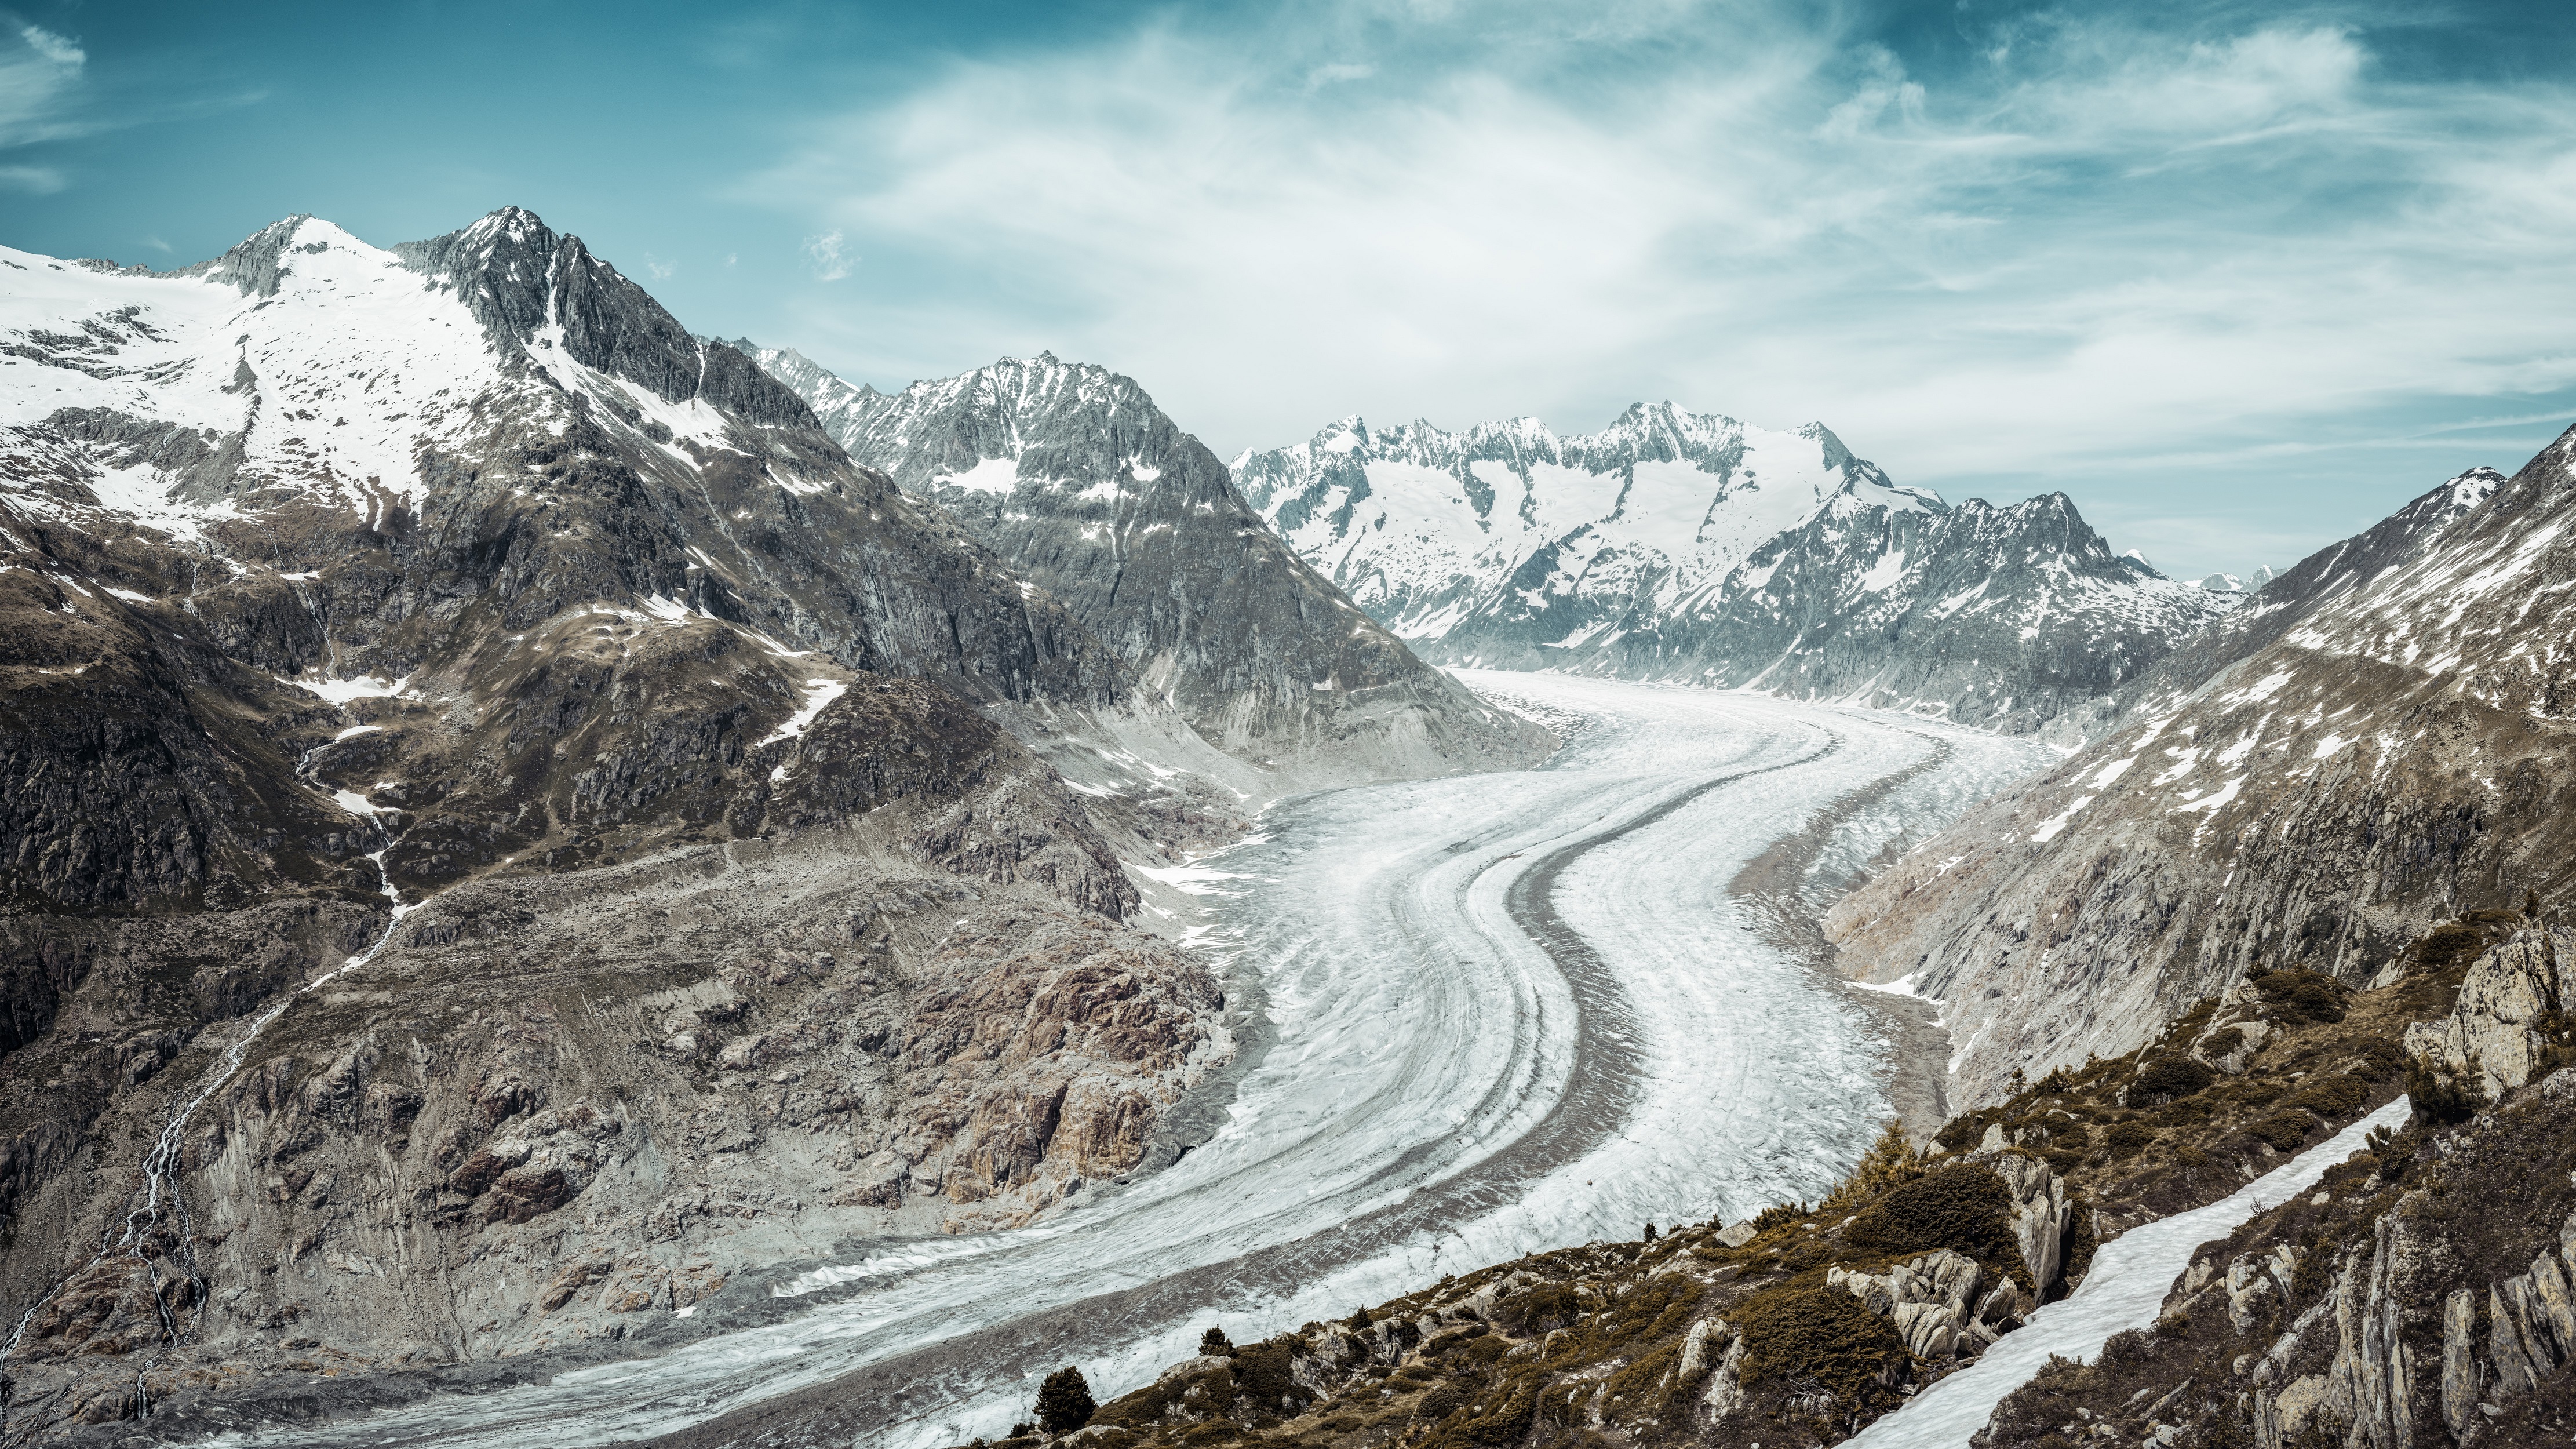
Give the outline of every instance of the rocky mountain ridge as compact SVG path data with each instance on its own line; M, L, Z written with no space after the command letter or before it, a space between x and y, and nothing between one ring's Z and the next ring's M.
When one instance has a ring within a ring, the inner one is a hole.
M1100 367L1041 357L1005 360L954 378L917 382L896 394L852 387L792 351L760 348L737 343L810 403L849 456L947 509L980 541L1067 605L1133 673L1143 693L1176 709L1209 743L1282 779L1315 783L1434 772L1466 762L1532 760L1547 743L1527 722L1481 706L1448 676L1426 665L1275 538L1237 492L1223 463L1164 414L1133 380Z
M211 262L167 273L0 250L0 675L7 683L0 817L14 888L0 915L0 1291L21 1331L5 1349L12 1433L130 1418L149 1396L271 1373L486 1361L624 1336L642 1308L688 1308L758 1266L822 1255L853 1236L1008 1225L1145 1163L1170 1106L1233 1052L1224 990L1196 960L1132 925L1140 894L1121 857L1158 858L1202 818L1187 790L1141 785L1223 757L1194 738L1108 730L1139 684L1102 638L934 505L846 457L802 400L733 348L700 342L614 266L515 207L431 241L379 249L312 217L286 219Z
M2452 478L2365 533L2307 559L2121 691L2121 726L2041 776L1984 805L1836 906L1826 921L1848 973L1939 1001L1958 1048L1956 1082L1970 1102L1999 1091L2009 1074L2127 1048L2192 1000L2223 989L2258 963L2299 964L2357 984L2383 970L2394 948L2447 915L2565 891L2567 764L2568 589L2576 563L2563 540L2571 497L2571 432L2508 479L2482 468Z
M1953 508L1928 491L1898 486L1819 423L1785 434L1664 404L1634 406L1600 433L1560 438L1529 417L1452 434L1421 422L1383 431L1346 417L1301 445L1242 455L1233 462L1246 494L1296 550L1427 656L1444 662L1566 670L1764 690L1930 713L2000 729L2089 728L2097 702L2234 603L2231 595L2172 582L2135 558L2115 555L2060 493L2002 509L1976 499Z

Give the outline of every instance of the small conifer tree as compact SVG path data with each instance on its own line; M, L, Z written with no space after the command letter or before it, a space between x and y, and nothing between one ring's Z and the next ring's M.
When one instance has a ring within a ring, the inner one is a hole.
M1050 1434L1064 1434L1078 1429L1089 1423L1097 1407L1086 1380L1077 1367L1069 1365L1050 1374L1042 1383L1036 1405L1039 1426Z
M1210 1326L1203 1334L1199 1349L1201 1355L1230 1356L1235 1351L1220 1326Z

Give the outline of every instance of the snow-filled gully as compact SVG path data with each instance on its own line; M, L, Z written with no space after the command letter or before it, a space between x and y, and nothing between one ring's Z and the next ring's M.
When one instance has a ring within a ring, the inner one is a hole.
M1881 997L1854 990L1775 945L1777 900L1740 898L1729 886L1793 837L1814 867L1867 859L1898 832L1915 839L2044 758L2040 746L1879 715L1709 691L1518 674L1471 674L1476 689L1583 724L1559 758L1537 771L1352 788L1286 802L1264 816L1265 836L1201 864L1218 876L1212 951L1265 1005L1270 1037L1238 1080L1224 1126L1168 1169L1016 1232L894 1243L802 1277L798 1311L681 1343L653 1358L565 1370L547 1382L434 1399L353 1422L258 1434L268 1443L544 1445L736 1440L928 1447L996 1433L1024 1414L1040 1374L1074 1361L1107 1398L1187 1354L1212 1320L1241 1342L1523 1252L1817 1195L1844 1171L1885 1119L1892 1022Z
M1846 1449L1965 1449L2002 1399L2034 1377L2052 1355L2088 1361L2117 1333L2152 1326L2176 1278L2188 1267L2196 1246L2226 1236L2257 1213L2312 1188L2330 1168L2362 1149L2372 1129L2397 1130L2412 1113L2411 1101L2402 1096L2219 1202L2136 1228L2103 1246L2076 1292L2035 1312L2025 1327L1996 1342L1975 1363L1940 1382L1846 1443Z

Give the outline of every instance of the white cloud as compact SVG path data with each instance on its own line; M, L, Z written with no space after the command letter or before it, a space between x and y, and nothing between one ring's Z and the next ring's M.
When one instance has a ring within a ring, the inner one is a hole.
M29 48L45 59L59 66L77 69L85 63L86 55L77 42L34 25L23 25L19 31Z
M78 43L35 25L16 26L17 45L0 39L0 149L78 134L80 129L68 115L87 59ZM59 176L43 168L11 168L17 172L33 172L54 177L54 185L45 189L59 189ZM19 180L19 189L37 189Z
M645 265L648 273L655 281L667 281L679 271L677 263L656 258L648 252L645 256Z
M834 230L804 239L802 251L817 279L824 282L838 281L848 276L857 257L844 255L844 231Z
M0 188L39 195L46 195L61 191L67 183L59 169L44 166L0 165Z
M1298 50L1273 29L1233 34L1152 25L1098 49L956 65L913 92L831 121L757 190L833 229L806 244L818 276L842 276L841 237L992 279L1008 298L943 291L831 322L891 380L957 370L1019 346L1033 326L1135 376L1221 452L1293 440L1350 411L1450 424L1535 411L1564 429L1596 427L1627 401L1663 396L1781 426L1821 417L1904 480L1955 489L1989 477L2061 473L2136 488L2152 474L2336 429L2395 398L2500 396L2576 386L2576 354L2561 341L2576 295L2563 240L2576 226L2576 101L2554 86L2497 83L2475 92L2378 80L2363 34L2338 23L2247 18L2203 33L2168 34L2119 21L2028 20L1963 69L1922 76L1870 41L1749 7L1627 6L1574 23L1556 12L1407 13L1403 5L1368 8ZM1318 81L1366 64L1366 87Z

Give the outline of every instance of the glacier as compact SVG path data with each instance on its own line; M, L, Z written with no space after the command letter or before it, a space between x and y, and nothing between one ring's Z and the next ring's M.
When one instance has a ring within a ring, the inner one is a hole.
M1460 678L1489 701L1569 729L1568 747L1541 770L1340 788L1273 805L1252 839L1189 866L1209 914L1201 941L1265 1026L1215 1134L1160 1173L1090 1187L1029 1228L981 1236L879 1242L778 1276L768 1318L658 1324L647 1344L710 1330L651 1357L558 1371L547 1381L438 1397L352 1421L225 1436L233 1443L566 1446L625 1442L737 1415L793 1415L801 1402L866 1416L869 1443L907 1449L997 1434L1025 1412L1043 1372L1078 1363L1103 1399L1148 1381L1215 1321L1239 1342L1378 1302L1450 1273L1565 1243L1634 1237L1644 1223L1739 1217L1773 1201L1814 1197L1844 1174L1887 1116L1894 1043L1887 999L1836 978L1781 934L1781 916L1809 909L1888 845L1903 846L2051 757L2043 745L1909 718L1728 692L1558 676L1464 672ZM1787 903L1745 885L1788 858Z

